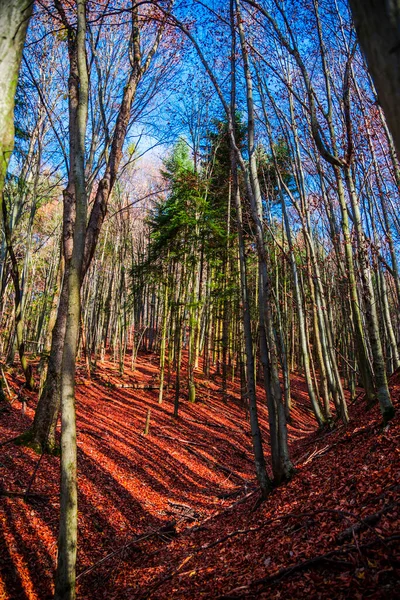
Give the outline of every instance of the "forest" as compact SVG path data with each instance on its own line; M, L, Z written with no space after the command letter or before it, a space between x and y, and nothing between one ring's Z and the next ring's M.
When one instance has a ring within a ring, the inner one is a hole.
M0 0L0 600L150 599L400 599L400 10L400 1L364 0Z

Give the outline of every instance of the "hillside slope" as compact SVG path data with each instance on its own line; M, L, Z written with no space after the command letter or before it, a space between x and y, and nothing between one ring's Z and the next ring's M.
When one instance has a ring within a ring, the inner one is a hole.
M293 424L289 427L291 450L298 472L293 480L277 490L259 507L251 453L249 427L235 386L226 404L221 401L220 382L216 377L211 383L198 377L198 402L192 406L182 400L179 420L172 419L172 391L160 407L157 402L158 392L153 386L157 373L157 356L140 356L135 374L128 369L122 379L110 361L101 365L90 383L81 375L78 381L79 523L78 598L186 599L207 598L400 598L399 572L400 562L400 466L399 455L400 421L399 416L383 431L377 406L366 413L362 397L350 408L351 424L328 433L316 432L302 380L295 378L292 385L295 403ZM45 456L41 460L32 450L7 444L0 447L0 599L46 599L52 596L52 581L55 564L58 517L58 458ZM11 438L28 426L33 416L34 398L27 396L27 412L23 416L19 400L0 414L0 443ZM268 438L266 409L262 406L263 392L259 391L263 438ZM400 372L392 377L391 385L397 406L400 393ZM142 436L148 407L151 411L150 434ZM24 492L32 481L31 495L24 500ZM8 379L17 390L19 380Z

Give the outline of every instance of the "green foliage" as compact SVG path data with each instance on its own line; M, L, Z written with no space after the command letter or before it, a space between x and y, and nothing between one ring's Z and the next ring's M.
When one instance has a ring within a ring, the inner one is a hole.
M273 204L280 202L278 182L278 175L272 153L268 154L263 146L259 145L257 149L257 161L259 178L263 196L267 202ZM280 137L273 147L274 152L281 177L284 182L289 189L293 190L294 184L290 152L285 140Z
M200 177L194 170L193 162L190 157L188 146L181 138L177 143L169 157L165 160L162 174L170 186L170 191L166 199L159 202L149 220L151 235L150 260L154 262L168 254L171 258L181 256L186 253L190 255L194 254L198 248L204 229L204 216L207 209L207 203L205 197L205 187Z
M209 173L208 189L209 197L209 223L210 235L208 239L208 247L209 253L220 257L222 250L226 248L228 241L227 237L228 233L227 223L229 194L231 193L231 146L229 136L228 123L226 119L222 120L215 119L207 136L206 161L206 168ZM246 129L241 120L240 114L236 112L235 127L236 142L239 148L243 147L246 133ZM235 221L234 217L235 213L234 204L231 199L230 216L231 242L236 238L233 225Z

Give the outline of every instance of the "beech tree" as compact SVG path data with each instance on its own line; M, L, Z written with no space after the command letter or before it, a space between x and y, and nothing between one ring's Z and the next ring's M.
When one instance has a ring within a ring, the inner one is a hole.
M2 2L0 8L0 105L0 196L2 196L7 167L14 147L14 101L23 49L26 33L34 3L30 0L12 0L8 2Z
M383 4L377 0L349 0L353 15L355 25L359 40L366 57L367 63L378 92L378 100L383 109L396 145L397 152L400 153L400 120L399 107L400 95L399 42L398 35L400 20L400 5L398 0L393 0Z

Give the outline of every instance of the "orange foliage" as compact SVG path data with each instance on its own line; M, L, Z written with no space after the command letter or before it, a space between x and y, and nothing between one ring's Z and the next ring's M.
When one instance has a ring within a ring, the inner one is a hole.
M77 384L79 495L78 597L90 599L139 598L187 599L228 597L265 598L362 598L368 592L370 598L396 597L399 546L378 541L399 533L399 417L383 432L377 407L367 413L361 396L351 408L352 422L346 430L343 425L324 435L315 431L303 380L293 377L293 422L289 427L291 451L297 466L297 475L290 483L276 490L264 504L255 509L258 497L252 460L249 426L239 398L238 384L231 385L228 402L223 404L219 378L214 375L209 383L198 373L198 402L193 405L182 399L179 421L173 420L173 392L167 393L163 405L157 405L158 389L153 389L158 371L158 357L140 355L135 373L127 368L123 379L110 361L101 364L90 382L81 368ZM1 496L0 599L50 599L55 565L59 502L59 459L45 455L41 462L28 501L21 497L33 474L38 457L32 450L9 444L1 447L1 489L18 495ZM1 416L0 443L25 429L31 421L35 404L33 394L25 394L29 406L24 417L18 400ZM347 545L353 549L332 559L281 575L280 570ZM366 516L390 506L377 522L339 543L339 534ZM174 520L177 536L171 541L153 533ZM260 388L260 416L265 441L268 437L267 416ZM400 372L392 380L392 392L397 401L400 395ZM145 438L142 434L148 407L151 411L150 433ZM252 584L255 580L273 576L266 584ZM21 382L16 379L9 382L15 390ZM150 389L134 389L138 385L147 385Z

